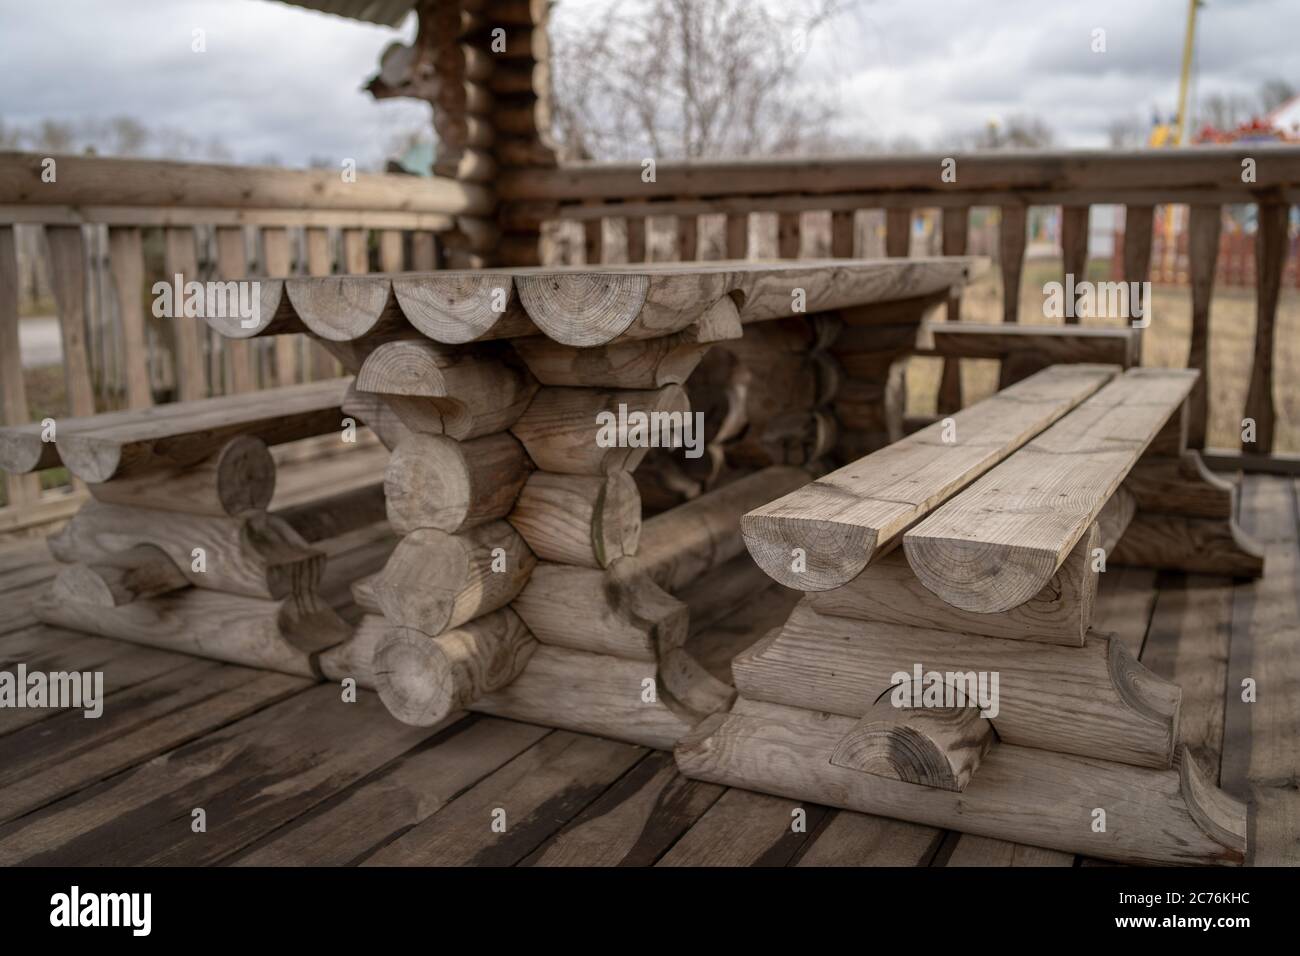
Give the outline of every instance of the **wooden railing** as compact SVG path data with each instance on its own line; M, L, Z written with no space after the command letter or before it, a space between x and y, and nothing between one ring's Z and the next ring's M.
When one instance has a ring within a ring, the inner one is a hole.
M1261 144L1247 148L1210 147L1138 152L1001 153L868 158L693 163L585 164L504 176L497 184L504 219L522 224L569 220L583 223L587 261L639 261L646 256L646 218L676 217L676 259L697 258L701 216L725 216L725 258L747 258L751 213L777 214L777 252L782 258L799 256L804 213L830 213L829 253L838 258L862 253L855 246L855 215L859 210L884 209L886 222L885 251L890 256L907 255L913 212L930 207L942 210L942 252L953 255L966 252L970 209L977 206L1000 208L999 266L1003 282L1002 320L1018 321L1028 208L1043 205L1060 205L1063 273L1085 278L1090 205L1115 204L1127 207L1123 268L1125 281L1148 280L1155 205L1189 204L1192 329L1187 365L1203 372L1192 403L1190 441L1203 448L1206 430L1209 358L1209 313L1223 204L1257 205L1256 270L1257 322L1248 393L1242 417L1254 421L1254 442L1244 441L1241 462L1269 467L1281 460L1273 452L1276 420L1273 365L1280 280L1288 250L1288 209L1300 199L1300 148ZM955 360L945 365L937 404L940 413L961 407L960 380ZM603 220L623 220L627 243L623 250L605 250ZM948 319L959 318L960 300L948 305Z
M452 229L455 216L490 214L494 205L486 189L449 180L320 170L303 171L88 157L0 153L0 423L22 423L32 419L19 346L19 283L15 231L37 232L60 329L66 413L76 416L304 381L338 374L333 357L295 336L264 342L220 339L201 321L156 320L152 318L152 283L182 274L186 281L369 272L373 266L385 272L438 267L437 234ZM0 510L0 532L55 517L76 507L68 496L43 496L37 475L7 479L7 507Z

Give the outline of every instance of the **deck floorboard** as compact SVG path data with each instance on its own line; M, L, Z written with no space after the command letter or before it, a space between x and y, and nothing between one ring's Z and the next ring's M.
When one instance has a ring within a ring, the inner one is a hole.
M391 719L370 692L348 704L338 688L38 625L30 616L30 600L51 580L55 567L44 548L26 544L0 552L0 668L103 670L106 709L97 721L72 710L0 709L0 864L346 864L906 866L1096 865L1094 860L688 780L676 773L670 755L616 742L480 715L455 715L438 728L410 728ZM1252 586L1220 579L1115 568L1104 577L1096 627L1116 633L1153 670L1185 687L1180 735L1230 792L1250 801L1251 862L1300 865L1300 605L1300 484L1293 478L1251 476L1241 494L1241 521L1267 546L1267 576ZM1256 702L1241 700L1245 679L1255 681ZM205 833L192 827L197 808L207 816Z

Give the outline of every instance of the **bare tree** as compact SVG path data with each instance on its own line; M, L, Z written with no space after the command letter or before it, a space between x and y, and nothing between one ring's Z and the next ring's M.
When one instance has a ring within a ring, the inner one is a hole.
M995 150L1040 148L1050 146L1055 142L1055 134L1045 121L1035 116L1017 114L1002 120L991 120L982 128L965 132L950 138L949 146L965 150Z
M815 91L800 87L797 76L816 30L843 7L843 0L786 0L779 8L767 0L622 0L586 22L557 24L555 40L556 85L555 134L566 159L692 158L797 153L825 140L834 108Z
M1294 97L1297 91L1289 82L1280 78L1273 78L1263 83L1259 89L1258 98L1261 113L1268 113Z

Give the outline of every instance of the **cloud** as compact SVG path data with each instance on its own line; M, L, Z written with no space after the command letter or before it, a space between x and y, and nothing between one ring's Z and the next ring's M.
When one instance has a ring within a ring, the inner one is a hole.
M217 141L239 161L255 162L272 155L291 165L350 157L369 167L382 161L388 141L401 132L431 129L428 106L405 100L377 102L361 91L386 43L414 35L412 17L398 30L363 24L264 0L63 0L57 3L9 3L0 14L0 117L6 124L30 126L43 120L86 121L128 114L152 129L169 128L200 142ZM1185 0L1091 0L1087 4L1018 0L853 0L844 13L812 38L802 80L839 101L842 115L835 132L850 140L886 142L906 137L928 147L948 136L1021 113L1047 121L1065 146L1103 146L1107 126L1116 119L1172 110L1176 96L1186 10ZM1201 9L1196 92L1253 95L1263 81L1277 76L1300 87L1300 4L1290 0L1214 2ZM552 16L557 22L588 17L610 0L560 0ZM1106 30L1106 53L1091 51L1092 30ZM194 29L206 30L206 53L191 51Z

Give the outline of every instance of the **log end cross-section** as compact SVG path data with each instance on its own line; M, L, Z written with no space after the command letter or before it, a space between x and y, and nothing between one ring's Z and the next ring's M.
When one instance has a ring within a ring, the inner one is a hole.
M832 765L923 786L957 792L964 790L995 739L993 725L973 706L897 708L886 698L875 705L838 744L829 759Z

